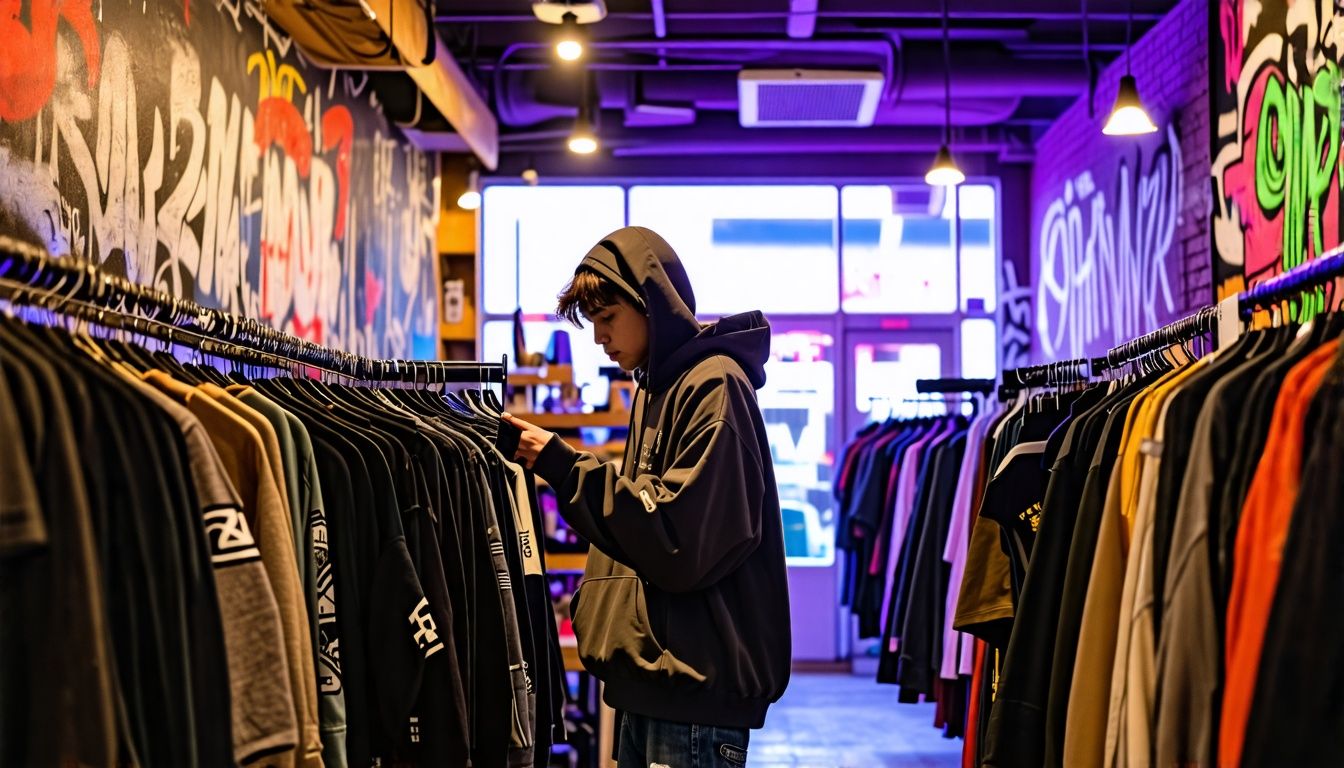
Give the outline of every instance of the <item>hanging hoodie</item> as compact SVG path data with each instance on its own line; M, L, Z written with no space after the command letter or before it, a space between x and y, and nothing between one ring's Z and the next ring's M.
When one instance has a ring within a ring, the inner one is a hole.
M780 510L770 453L755 393L764 383L770 328L759 311L730 316L703 327L694 317L695 300L686 274L673 249L651 230L629 226L606 237L587 254L579 267L612 280L644 309L649 319L649 360L637 376L641 388L635 402L624 461L618 465L572 449L557 437L550 440L535 464L536 471L557 491L563 517L593 545L582 584L571 601L571 613L583 664L605 683L605 700L614 708L668 721L727 727L761 728L768 705L779 698L788 682L791 654L787 577Z

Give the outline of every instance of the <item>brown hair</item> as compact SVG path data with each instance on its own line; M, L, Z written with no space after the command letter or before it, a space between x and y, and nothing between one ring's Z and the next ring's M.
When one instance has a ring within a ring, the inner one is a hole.
M631 303L616 284L592 271L585 269L576 272L574 277L557 297L556 316L567 320L575 326L581 328L583 316L591 317L607 307L621 301Z

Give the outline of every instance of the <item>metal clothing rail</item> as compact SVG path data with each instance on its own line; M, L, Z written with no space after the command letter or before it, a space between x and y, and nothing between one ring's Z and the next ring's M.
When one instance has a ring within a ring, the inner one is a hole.
M0 235L0 275L11 288L8 299L15 305L31 305L61 313L66 306L79 308L81 318L103 325L135 329L137 320L165 332L173 343L182 341L209 354L229 356L229 352L244 348L269 360L282 359L362 381L438 383L502 383L506 382L507 355L501 363L387 359L370 358L327 347L278 331L256 320L222 312L103 272L94 265L72 257L53 258L41 247ZM129 319L129 324L111 318Z
M1277 276L1256 285L1238 295L1238 313L1243 320L1249 319L1256 309L1285 300L1290 299L1311 288L1323 286L1330 280L1344 275L1344 245L1326 252L1316 259L1304 263Z
M1206 306L1194 313L1108 350L1105 356L1093 360L1092 373L1096 375L1105 370L1115 368L1122 364L1215 331L1219 309L1214 306Z
M1004 371L1003 386L1011 388L1036 387L1083 382L1087 380L1093 362L1087 358L1073 359L1030 366L1024 366Z
M987 394L994 391L995 381L990 379L940 378L938 379L920 379L916 381L916 391L921 394L941 394L972 393Z

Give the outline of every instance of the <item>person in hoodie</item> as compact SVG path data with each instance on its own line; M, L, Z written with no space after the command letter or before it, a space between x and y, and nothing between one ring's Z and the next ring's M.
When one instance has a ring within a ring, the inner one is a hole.
M764 384L770 327L759 311L725 317L709 326L696 321L694 294L682 264L669 244L651 230L628 226L603 238L584 258L559 299L558 314L581 328L580 316L593 324L595 344L639 382L623 462L609 462L572 448L558 436L505 413L504 420L519 432L516 457L555 488L565 520L592 544L583 581L571 602L571 615L584 667L605 683L605 701L621 714L617 749L620 768L742 766L746 761L749 730L763 726L768 706L782 695L789 679L791 651L787 578L780 508L766 431L755 393Z

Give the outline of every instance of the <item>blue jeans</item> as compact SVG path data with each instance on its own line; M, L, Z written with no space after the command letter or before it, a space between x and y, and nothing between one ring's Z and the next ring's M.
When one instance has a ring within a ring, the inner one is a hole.
M729 728L669 722L623 712L619 731L618 768L743 768L746 764L749 730L744 728Z

